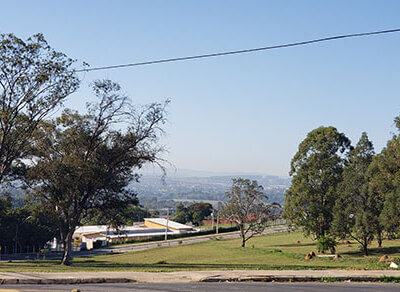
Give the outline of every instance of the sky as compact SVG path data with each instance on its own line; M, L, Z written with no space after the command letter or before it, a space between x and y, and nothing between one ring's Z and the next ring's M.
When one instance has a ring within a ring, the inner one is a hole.
M252 173L288 176L290 161L296 152L299 144L312 129L321 126L333 126L348 136L355 145L363 130L367 132L378 153L396 130L392 119L400 113L400 60L399 55L400 33L334 41L305 46L238 55L104 71L81 74L82 84L80 90L69 97L66 106L83 111L87 101L93 101L88 85L94 80L107 78L117 82L136 104L146 104L171 98L165 137L161 140L168 150L164 155L176 168L228 173ZM150 1L74 1L13 1L3 2L0 23L0 33L13 33L24 39L38 32L42 33L51 46L81 63L85 61L94 67L273 45L342 34L399 28L400 1Z

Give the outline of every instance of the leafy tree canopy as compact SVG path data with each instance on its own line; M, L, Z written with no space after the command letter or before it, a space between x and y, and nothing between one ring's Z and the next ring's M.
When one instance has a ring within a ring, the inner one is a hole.
M376 196L369 191L370 180L367 172L374 156L374 151L372 143L368 138L367 134L364 132L355 148L350 152L349 163L344 167L343 176L343 180L339 187L339 197L334 208L334 219L332 225L332 232L342 238L349 236L359 242L362 247L365 254L368 255L368 246L374 237L378 229L380 210L376 201Z
M338 185L342 179L342 173L343 167L347 161L347 157L351 148L350 141L343 133L338 132L336 128L332 127L320 127L308 133L307 137L301 143L297 152L291 162L291 168L290 175L293 176L292 184L286 193L285 202L284 217L292 224L296 226L303 227L304 233L313 235L317 238L324 236L329 232L331 223L333 219L333 208L338 195Z
M10 172L12 167L16 165L19 159L26 157L29 153L29 146L32 142L34 132L40 122L62 103L64 99L78 88L79 81L73 69L74 61L63 54L52 49L41 34L36 34L25 41L12 34L0 34L0 183Z

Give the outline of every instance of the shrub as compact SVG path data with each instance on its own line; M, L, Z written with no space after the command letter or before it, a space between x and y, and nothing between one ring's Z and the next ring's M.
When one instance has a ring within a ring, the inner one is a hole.
M325 236L321 236L318 240L316 245L317 245L318 252L319 251L323 253L329 249L332 254L335 253L337 243L336 242L332 237Z
M100 240L96 240L93 244L93 249L98 249L102 247L102 241Z

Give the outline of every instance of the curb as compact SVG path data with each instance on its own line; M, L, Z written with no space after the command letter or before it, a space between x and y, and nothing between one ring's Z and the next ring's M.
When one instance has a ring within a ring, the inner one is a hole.
M341 276L335 277L321 277L299 276L254 276L252 277L232 277L228 278L220 277L209 277L199 280L199 282L384 282L385 277L352 276L342 277ZM394 277L392 280L400 280L400 278ZM391 276L387 278L390 280Z
M131 283L136 282L135 280L126 278L81 278L47 279L41 279L33 278L17 279L0 279L0 285L17 284L62 284L66 285L73 284L89 284L110 283Z

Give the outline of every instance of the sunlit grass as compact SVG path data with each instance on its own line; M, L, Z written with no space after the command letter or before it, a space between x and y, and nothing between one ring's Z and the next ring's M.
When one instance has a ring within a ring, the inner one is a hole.
M253 269L259 270L274 269L384 269L389 266L385 263L378 263L380 256L387 253L390 260L400 256L400 240L385 240L383 249L378 249L375 242L372 247L370 256L364 257L360 250L359 245L352 240L352 244L338 243L337 252L343 257L337 261L331 258L320 258L316 257L310 260L305 260L305 255L311 251L316 251L315 242L298 232L284 232L252 238L247 244L246 248L240 248L240 239L228 240L214 240L188 245L169 247L164 247L143 251L139 251L120 254L105 255L74 259L72 266L67 267L59 265L59 261L30 261L6 263L0 263L0 272L33 272L100 271L176 271L180 270Z

